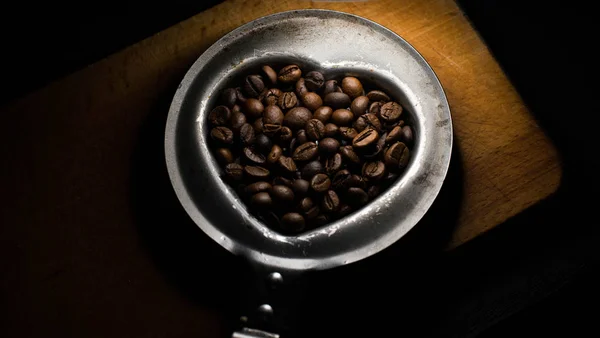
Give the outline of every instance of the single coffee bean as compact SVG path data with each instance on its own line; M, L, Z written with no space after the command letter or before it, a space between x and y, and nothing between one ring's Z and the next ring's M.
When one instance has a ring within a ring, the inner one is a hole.
M330 137L326 138L325 138L320 141L318 146L320 151L325 154L333 154L337 152L340 146L340 144L338 140L334 138L328 138Z
M367 187L368 183L366 179L361 176L356 174L352 174L348 182L348 187L353 187L360 188L364 190L368 188Z
M296 93L298 97L303 97L306 93L310 92L309 91L306 86L304 78L301 78L296 82L295 87L295 93Z
M323 105L323 102L320 96L316 93L312 92L307 92L309 93L305 93L302 97L302 101L305 107L312 111L316 111L315 110Z
M380 121L375 114L365 114L360 117L360 119L364 120L365 125L366 123L366 128L371 128L375 130L379 133L382 131L382 125Z
M317 91L324 85L325 81L323 74L317 71L311 71L306 74L305 78L306 86L310 91L315 92Z
M267 106L264 110L262 114L263 122L265 125L268 124L276 124L280 125L283 123L284 115L280 108L278 106L272 105L271 106Z
M379 101L384 103L390 101L390 97L388 95L381 91L377 90L372 90L374 91L370 91L366 96L370 99L369 100L373 102L377 102Z
M313 176L310 182L311 187L315 192L322 193L326 191L330 188L331 184L331 179L330 181L329 177L325 174L320 173Z
M324 96L324 105L332 107L334 109L338 109L347 108L349 107L351 102L350 98L347 94L338 92L332 92Z
M269 153L272 147L272 142L270 138L264 134L257 134L255 138L255 146L256 144L258 150L263 153Z
M245 166L244 169L245 175L250 178L254 180L262 180L267 179L270 175L270 171L262 167L258 166Z
M349 145L340 147L339 151L343 158L355 164L360 164L361 161L358 155L354 150L352 146Z
M261 77L257 75L250 75L245 78L244 86L243 87L245 94L252 98L254 98L258 97L265 88L265 87L264 83Z
M279 139L282 144L289 144L293 137L293 133L291 129L289 127L285 127L285 126L281 128L279 132Z
M248 98L244 106L245 107L245 111L249 117L253 118L257 118L261 117L262 114L264 109L264 106L258 99L254 98Z
M386 138L386 143L391 144L397 141L400 141L402 136L401 129L402 131L402 127L398 126L396 126L389 132Z
M341 136L346 140L348 141L352 141L358 134L358 131L352 127L340 127L339 131Z
M263 132L264 124L262 118L258 118L253 122L253 126L255 131L255 134L259 134Z
M240 129L240 139L242 143L246 145L250 145L254 143L255 141L255 134L254 127L246 122Z
M304 127L307 121L312 118L312 113L307 108L303 107L296 107L291 109L285 114L283 123L287 126L293 130L298 130Z
M221 94L220 99L221 103L229 108L231 108L236 104L237 100L237 93L235 89L236 88L226 88Z
M242 105L246 102L247 98L240 87L238 87L236 88L236 92L237 100L238 104Z
M372 162L368 162L363 165L362 173L364 177L365 177L369 180L377 181L378 180L382 178L385 174L386 173L385 168L385 164L381 161L374 161Z
M378 157L381 152L385 146L385 140L387 136L387 133L379 137L378 141L376 142L374 146L369 147L369 149L364 152L363 156L367 159L372 159Z
M281 129L281 125L279 124L264 124L263 129L263 133L266 135L271 137L277 134L280 130Z
M305 212L313 208L314 207L314 203L312 199L309 197L303 197L298 206L298 209L303 212Z
M242 152L244 156L245 159L256 164L264 164L266 161L266 156L261 153L252 147L245 147Z
M233 155L230 149L226 148L220 148L216 150L216 155L218 162L222 165L231 164L234 160L234 159Z
M272 204L272 199L270 195L266 192L260 192L258 193L253 195L251 199L251 204L256 207L259 208L266 208L271 206Z
M297 170L297 166L295 162L292 158L283 155L279 157L278 162L280 167L287 173L293 173Z
M368 201L369 199L368 195L363 189L355 187L349 187L346 193L348 203L350 203L355 207L359 207L365 205Z
M344 217L348 215L353 211L351 207L349 205L345 204L340 204L340 205L339 209L337 213L338 217Z
M271 190L272 186L270 183L263 181L259 181L246 186L244 190L244 192L248 195L254 195L260 192L267 192Z
M316 119L312 119L308 121L307 122L305 128L306 132L306 136L307 135L309 139L314 141L319 140L324 137L325 133L325 125L320 120Z
M336 125L332 123L329 123L325 125L325 136L328 137L336 137L338 133L339 129L340 128Z
M325 106L321 106L315 110L313 114L313 118L317 119L324 123L327 123L331 117L333 110L331 107Z
M319 173L323 173L324 171L323 165L318 161L311 161L306 164L302 169L301 174L303 179L309 180Z
M282 185L273 185L269 193L272 198L276 201L280 203L288 203L293 202L294 198L295 198L294 193L288 186Z
M233 142L233 133L229 128L220 126L221 127L216 127L211 130L211 136L214 140L219 142L223 144L232 144Z
M244 172L244 169L242 165L235 163L230 163L225 166L225 173L228 178L233 180L238 181L242 180Z
M281 147L280 146L275 144L276 145L273 145L267 157L267 161L271 164L277 163L279 159L282 155L283 151Z
M327 173L327 174L332 175L339 171L341 168L343 163L341 153L337 153L332 156L328 158L325 164L325 169Z
M273 179L272 184L273 186L277 185L281 185L286 186L291 188L292 184L292 180L286 178L282 176L278 176Z
M341 84L343 92L350 96L351 98L355 98L359 96L363 95L363 87L361 83L357 78L353 77L346 77L342 80L342 84Z
M330 221L329 216L325 214L321 214L316 217L315 217L313 221L316 226L322 226L326 224Z
M378 115L384 103L382 102L372 102L368 109L368 113L376 115Z
M381 189L379 185L374 185L368 188L370 189L367 190L367 194L369 198L369 200L372 200L379 196Z
M316 143L312 142L307 142L303 144L302 144L295 149L292 158L297 161L308 161L312 159L317 156L319 147Z
M340 206L340 200L336 192L332 190L328 190L325 194L322 201L321 206L322 210L326 212L337 212Z
M390 146L387 150L384 155L384 160L386 165L392 170L399 168L401 169L405 167L408 163L410 154L408 148L403 142L397 142Z
M377 131L373 129L369 128L367 128L361 132L353 139L352 144L354 148L365 148L375 143L379 139L379 135Z
M221 126L226 125L229 121L231 117L231 112L229 108L225 106L217 106L217 107L213 109L209 115L209 119L210 123L214 126Z
M313 207L309 209L303 213L306 219L308 220L312 220L316 218L319 214L320 212L320 208L317 206L313 206Z
M277 74L273 69L273 68L267 65L263 65L261 69L263 74L263 78L267 79L270 83L270 84L275 85L277 82Z
M300 68L296 65L288 65L280 70L278 78L278 82L279 81L283 83L292 83L298 81L301 77L302 73Z
M292 184L292 188L295 194L299 196L303 196L307 194L309 190L310 186L310 184L307 180L301 179L295 179Z
M276 105L278 104L279 99L283 94L283 93L280 89L276 88L271 88L266 91L263 99L263 103L265 106Z
M305 143L309 141L308 136L305 130L303 129L299 129L296 135L297 143L298 146Z
M333 92L342 93L342 88L341 88L336 80L329 80L325 82L324 87L323 94L326 95Z
M286 213L281 219L281 226L284 231L291 232L298 232L302 231L305 227L305 221L303 216L298 213Z
M333 112L331 119L331 122L339 126L346 126L351 125L352 121L354 120L354 116L352 112L346 109L338 109Z
M366 113L368 108L369 108L369 100L367 96L357 96L352 102L350 108L352 112L355 116L359 116Z
M411 145L413 142L414 141L412 128L409 126L403 126L402 129L401 134L401 138L404 143L408 145Z
M403 110L402 106L395 102L389 102L387 103L386 103L382 106L380 111L378 117L385 121L391 122L399 120Z
M344 169L339 171L333 176L332 183L332 188L336 190L344 190L348 188L350 181L352 176L349 170Z
M243 125L247 123L246 115L240 112L233 112L231 118L230 123L231 121L231 128L234 132L238 133Z
M284 110L290 109L294 107L298 106L298 100L296 94L292 92L284 92L279 98L278 103L279 107Z

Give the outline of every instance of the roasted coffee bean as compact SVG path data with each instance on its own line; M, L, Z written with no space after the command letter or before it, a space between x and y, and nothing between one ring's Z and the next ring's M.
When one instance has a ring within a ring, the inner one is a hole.
M261 153L252 147L245 147L242 152L244 156L245 159L256 164L264 164L266 161L266 156Z
M323 165L318 161L311 161L306 164L302 169L301 176L304 179L309 180L319 173L323 173L324 171Z
M271 137L272 136L276 135L281 129L281 125L279 124L264 124L263 129L263 133L266 135Z
M403 168L408 164L409 158L409 150L403 142L397 142L390 146L387 150L384 155L384 160L386 165L388 165L390 169Z
M355 187L349 187L346 193L346 200L355 207L359 207L364 205L368 202L369 198L368 195L363 189Z
M271 164L277 163L280 157L282 156L283 152L282 148L278 145L273 145L267 157L267 161Z
M327 94L336 92L338 93L342 93L342 88L341 88L336 80L329 80L325 82L324 86L323 95L325 95L326 97Z
M352 174L348 182L348 187L354 187L363 189L363 190L367 189L368 183L363 177L356 174Z
M389 132L386 138L386 143L391 144L397 141L400 141L402 137L402 132L401 134L402 128L403 127L397 126L396 126Z
M255 146L256 144L258 150L261 152L266 154L266 153L270 152L270 151L272 147L272 142L270 138L264 134L259 134L255 136Z
M239 132L242 126L247 123L246 115L240 112L233 112L231 118L230 123L231 121L231 128L235 133Z
M350 162L354 163L355 164L359 164L361 161L358 155L354 150L352 146L349 145L340 147L339 151L343 158Z
M231 108L236 104L237 100L237 93L235 89L236 88L226 88L221 94L220 99L221 103L229 108Z
M384 103L382 102L375 102L371 103L368 109L368 113L376 115L378 115Z
M265 88L264 82L263 81L261 77L257 75L250 75L245 78L244 87L243 85L244 93L249 97L254 98L258 97Z
M341 136L346 140L348 141L352 141L358 134L358 131L352 127L340 127L339 131Z
M231 109L232 114L233 113L237 112L241 112L241 108L239 104L235 104Z
M305 221L303 216L298 213L286 213L281 219L281 226L284 231L293 232L298 232L302 231L305 227Z
M323 74L317 71L311 71L306 74L305 77L306 86L310 91L315 92L317 91L324 85L325 81Z
M256 139L255 136L255 132L254 127L247 123L240 128L240 140L243 144L248 145L250 145L254 143Z
M272 204L272 199L268 192L260 192L252 196L251 200L251 204L256 207L261 209L264 208L270 207Z
M378 117L385 121L391 122L399 120L403 111L403 110L402 106L395 102L388 102L383 105L380 110Z
M285 114L283 123L294 131L303 128L308 120L312 119L312 113L307 108L303 107L296 107L291 109Z
M332 156L328 158L325 164L325 169L327 173L327 174L332 175L339 171L341 168L343 163L341 153L337 153Z
M267 192L272 189L272 185L269 183L264 181L260 181L251 184L245 187L244 192L248 195L254 195L260 192Z
M279 107L284 110L287 110L298 106L298 100L296 94L293 92L284 92L279 98L278 103Z
M358 96L353 100L351 104L350 109L355 116L359 116L366 113L368 108L369 108L369 100L367 96Z
M271 106L267 106L264 110L262 116L264 125L265 124L271 124L280 125L283 123L284 115L280 108L278 106L272 105Z
M331 119L331 122L339 126L347 126L351 125L352 121L354 120L354 116L352 112L346 109L338 109L333 112Z
M307 92L309 93L305 93L302 97L302 101L305 107L309 109L311 111L315 111L315 110L323 105L323 102L320 96L316 93L312 92Z
M210 123L214 126L221 126L226 125L229 121L231 117L231 112L229 108L225 106L217 106L217 107L213 109L209 115L209 119Z
M305 129L301 129L296 133L297 145L298 146L305 143L309 141L308 136Z
M302 73L300 68L296 65L288 65L280 70L278 78L278 82L279 81L283 83L292 83L298 81L301 77Z
M244 169L245 175L250 178L256 180L262 180L267 179L270 175L270 171L262 167L258 166L245 166Z
M332 123L329 123L325 125L325 136L328 137L336 137L338 133L339 129L340 128L336 125Z
M347 188L348 188L352 175L349 170L344 169L339 171L333 176L332 183L332 188L336 190L343 190Z
M235 89L236 91L237 100L238 104L242 105L246 102L247 98L240 87L239 87Z
M315 110L313 114L313 118L317 119L324 123L327 123L331 117L333 110L331 107L325 106L321 106Z
M334 138L328 138L330 137L326 138L325 138L320 141L318 147L321 152L325 154L333 154L337 152L340 146L340 144L338 140Z
M225 166L225 173L228 178L233 180L238 181L242 180L244 173L244 169L242 165L235 163L230 163Z
M273 85L277 84L277 74L273 69L273 68L267 65L263 65L261 69L262 70L263 78L268 80L269 81L271 85Z
M298 97L302 97L307 93L309 92L305 84L305 79L303 78L301 78L296 82L295 87L295 92Z
M381 189L379 185L373 185L368 188L367 193L369 200L372 200L379 196Z
M368 128L370 128L376 130L377 132L381 132L382 128L381 122L380 122L378 118L373 114L367 113L369 114L360 115L362 116L358 117L353 126L357 131L361 132Z
M369 128L367 128L360 133L353 139L352 144L353 147L358 149L363 148L365 148L375 143L379 139L379 135L377 131L373 129Z
M387 135L387 133L379 137L378 141L376 142L374 146L371 146L369 150L364 152L364 157L367 159L372 159L378 157L381 152L385 146L385 142Z
M276 105L278 104L279 100L279 99L283 94L283 93L280 89L276 88L271 88L266 91L263 99L263 103L265 106Z
M330 213L338 211L338 210L340 206L340 200L336 192L332 190L328 190L325 194L322 200L321 207L325 212L330 212Z
M312 199L309 197L304 197L302 199L298 205L298 209L303 212L305 212L313 208L314 207L314 203Z
M347 108L350 106L351 100L349 96L347 94L338 92L331 92L324 97L324 105L332 107L334 109L338 109Z
M362 173L364 177L365 177L370 180L376 181L380 179L386 174L385 165L382 161L374 161L372 162L368 162L363 165Z
M397 120L396 122L383 122L382 125L382 130L385 131L390 131L394 129L398 124Z
M279 135L279 139L282 144L289 144L293 137L293 133L291 129L289 127L285 127L285 126L281 128L278 135Z
M217 159L220 164L225 165L233 162L234 160L233 154L229 148L221 148L217 149L216 154Z
M295 162L292 158L285 156L280 156L278 160L279 165L285 172L289 173L293 173L297 170L297 166Z
M244 104L246 114L253 119L261 117L262 114L264 109L264 106L258 99L254 98L249 98L248 100L247 98L245 105Z
M220 126L221 127L216 127L211 130L211 137L216 141L223 144L233 144L234 136L233 138L233 133L229 128Z
M287 186L283 185L273 185L269 193L273 199L277 202L282 203L288 203L293 202L295 197L293 192L292 189Z
M312 159L318 155L319 146L317 146L317 144L313 142L307 142L303 144L302 144L295 149L292 158L297 161L308 161Z
M379 101L385 103L389 101L390 101L390 97L385 93L381 91L377 90L373 90L366 94L366 96L370 99L369 100L373 102L377 102Z
M351 207L349 205L345 204L340 204L340 205L339 209L337 213L338 217L344 217L348 215L353 211Z
M292 180L286 178L282 176L278 176L273 179L272 184L273 186L277 185L281 185L286 186L291 188L292 184Z
M307 180L301 179L295 179L292 184L292 188L295 194L299 196L303 196L307 194L310 188L310 184Z
M320 208L317 206L315 206L304 212L304 215L307 220L312 220L316 218L319 214L320 212Z
M325 125L320 120L316 119L312 119L307 122L305 127L306 133L309 139L314 141L319 140L325 136Z
M264 124L262 118L257 118L253 123L253 127L255 131L255 134L259 134L263 132Z
M343 92L353 98L363 95L363 87L361 83L357 78L353 77L345 77L342 81L341 85L342 87Z
M322 193L326 191L330 188L331 184L331 179L330 181L329 177L325 174L320 173L313 176L310 182L311 187L315 192Z
M408 145L411 145L413 142L414 141L412 128L409 126L403 126L401 132L401 138L404 143Z

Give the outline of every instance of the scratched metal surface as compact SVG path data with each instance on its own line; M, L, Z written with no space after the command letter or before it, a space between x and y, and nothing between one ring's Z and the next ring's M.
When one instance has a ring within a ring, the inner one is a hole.
M179 200L188 214L203 231L227 250L245 256L259 265L284 271L296 271L330 268L363 259L394 243L418 223L438 194L447 172L452 146L452 124L448 103L440 83L432 70L418 52L399 36L382 26L357 16L327 10L300 10L276 14L253 21L231 32L216 42L192 66L181 83L173 99L165 133L165 152L170 178ZM285 64L291 62L299 64L305 69L322 70L327 78L346 75L355 75L383 88L408 109L416 134L416 141L410 164L404 174L390 189L364 208L338 221L298 236L284 236L266 227L248 212L240 199L220 178L221 170L212 156L205 141L208 131L205 123L210 107L214 106L218 91L256 69L258 65L265 63Z

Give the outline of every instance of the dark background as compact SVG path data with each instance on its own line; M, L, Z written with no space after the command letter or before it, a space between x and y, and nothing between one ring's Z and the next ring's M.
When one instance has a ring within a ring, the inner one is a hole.
M460 4L541 125L560 151L564 167L564 176L558 193L481 237L442 257L417 257L405 270L408 282L399 291L393 285L382 285L377 296L387 293L409 293L399 312L410 311L414 307L429 315L409 324L398 322L397 335L453 337L502 337L511 334L565 334L571 336L598 336L596 322L600 263L598 219L595 212L598 207L598 145L596 117L599 113L597 77L598 21L591 6L581 1L550 1L538 2L479 0L461 0ZM52 3L42 5L23 3L2 10L0 16L1 60L3 89L0 93L0 105L26 94L191 16L219 2L214 0L201 2L167 1L140 4L131 2ZM363 320L372 322L396 320L394 309L387 315L364 315ZM0 297L0 312L11 310L3 307Z

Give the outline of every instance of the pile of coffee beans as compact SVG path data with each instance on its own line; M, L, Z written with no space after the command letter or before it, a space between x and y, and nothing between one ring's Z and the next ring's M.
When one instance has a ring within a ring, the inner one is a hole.
M248 205L248 210L269 226L280 232L292 234L323 225L343 217L367 204L393 183L407 166L414 137L412 128L405 123L402 106L382 91L374 88L366 92L359 78L349 76L342 79L326 79L320 71L311 71L304 74L298 65L287 65L276 72L270 65L263 65L259 74L248 75L239 87L225 89L220 95L220 103L209 114L211 144L216 158L224 169L224 178L238 193Z

